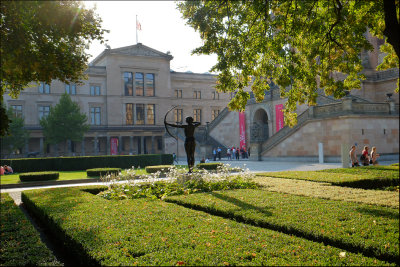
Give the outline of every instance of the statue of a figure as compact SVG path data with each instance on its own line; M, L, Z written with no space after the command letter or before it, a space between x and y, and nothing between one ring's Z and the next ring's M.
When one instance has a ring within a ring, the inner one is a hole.
M195 128L199 126L201 124L198 122L192 122L195 120L191 117L186 117L186 119L187 125L170 124L165 121L164 120L164 124L173 127L179 128L183 128L184 129L185 137L185 144L184 142L185 149L187 156L187 161L189 169L189 173L192 173L195 161L194 153L195 155L195 147L196 145L194 135Z

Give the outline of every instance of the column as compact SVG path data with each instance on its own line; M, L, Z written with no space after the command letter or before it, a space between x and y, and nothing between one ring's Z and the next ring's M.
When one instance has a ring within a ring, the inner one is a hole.
M118 154L121 155L122 153L122 137L120 136L118 136Z
M139 140L140 146L138 150L138 154L144 154L144 147L143 136L138 136Z
M85 156L85 138L83 138L83 140L81 142L81 156Z
M162 144L162 154L165 154L165 136L163 135L161 136Z
M130 155L133 155L133 136L130 136Z
M154 135L152 136L151 137L151 154L155 154L155 146L154 148L155 139Z
M40 139L39 147L40 145L39 151L40 149L40 154L43 155L44 153L44 139L42 136Z
M97 134L94 138L94 155L98 155L98 139Z
M26 154L26 157L29 152L29 141L28 137L25 141L25 149L24 147L25 151L25 156Z
M341 144L341 155L342 167L344 168L349 168L350 158L349 154L350 148L349 144Z
M110 155L111 154L110 147L110 137L108 134L106 137L107 142L106 147L107 155Z

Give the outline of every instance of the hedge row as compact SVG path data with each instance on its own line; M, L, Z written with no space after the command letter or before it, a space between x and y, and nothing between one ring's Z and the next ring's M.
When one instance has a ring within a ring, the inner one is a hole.
M52 172L48 171L50 172L40 172L24 173L20 174L19 177L22 182L37 181L42 181L57 180L59 177L59 172Z
M114 174L118 175L121 171L121 169L119 168L97 168L93 169L87 169L86 172L88 177L99 177L104 176L110 174Z
M150 174L151 173L155 173L159 171L162 173L167 173L171 168L175 168L175 166L173 165L158 165L154 166L148 166L145 168L146 172Z
M149 154L147 155L128 155L106 156L95 156L73 157L34 158L14 159L2 159L1 161L2 165L8 165L12 167L15 172L27 172L50 171L69 171L84 170L94 168L102 168L107 167L127 169L129 168L136 167L134 168L156 165L173 164L173 158L171 154Z
M245 189L241 190L194 194L186 196L168 196L165 201L176 203L191 208L205 211L214 214L244 222L308 238L317 241L321 241L328 244L393 262L399 261L399 211L395 209L341 201L337 201L284 194L259 190Z
M1 198L0 221L1 225L0 246L0 266L62 266L62 264L56 260L55 256L52 253L41 240L39 234L23 213L19 207L15 205L14 200L7 194L2 193Z
M195 166L199 169L210 170L216 170L219 168L217 167L223 166L223 163L200 163Z
M99 265L108 266L124 265L155 266L164 265L168 266L183 265L196 266L253 265L257 266L290 265L361 265L365 266L378 265L391 265L386 262L315 242L269 230L233 221L157 200L141 199L118 201L109 201L76 188L57 188L48 190L22 191L22 198L26 206L40 219L59 241L65 245L65 249L82 265Z

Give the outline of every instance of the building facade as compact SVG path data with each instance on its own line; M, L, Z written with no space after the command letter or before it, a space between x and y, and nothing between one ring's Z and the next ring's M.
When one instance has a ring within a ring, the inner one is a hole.
M167 112L174 107L167 117L167 121L171 123L184 123L185 117L190 116L204 125L208 122L212 121L227 104L231 95L215 92L215 76L210 74L202 74L187 72L175 72L170 69L170 61L174 58L168 53L163 53L139 43L131 46L113 49L106 49L91 62L86 72L88 79L81 84L65 84L59 81L55 80L48 84L41 83L25 89L21 93L18 99L13 99L6 93L4 97L4 102L23 118L30 135L25 147L21 148L18 155L8 155L6 151L2 150L2 158L10 156L21 157L33 154L43 156L80 155L120 155L161 153L165 152L165 137L164 117ZM87 115L90 129L84 136L83 140L79 142L67 142L63 144L51 145L47 144L40 125L40 119L49 114L50 108L55 106L63 93L68 93L73 101L78 103L82 112Z

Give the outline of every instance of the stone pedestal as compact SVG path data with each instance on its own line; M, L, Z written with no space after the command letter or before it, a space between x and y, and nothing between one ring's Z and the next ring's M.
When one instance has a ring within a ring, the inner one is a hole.
M250 145L250 155L249 159L255 161L261 161L261 143L253 143L251 144Z
M318 143L318 148L319 162L320 164L324 163L324 156L323 147L323 143Z
M341 156L342 166L343 168L347 168L349 167L350 159L349 153L350 149L350 145L348 144L341 144Z

